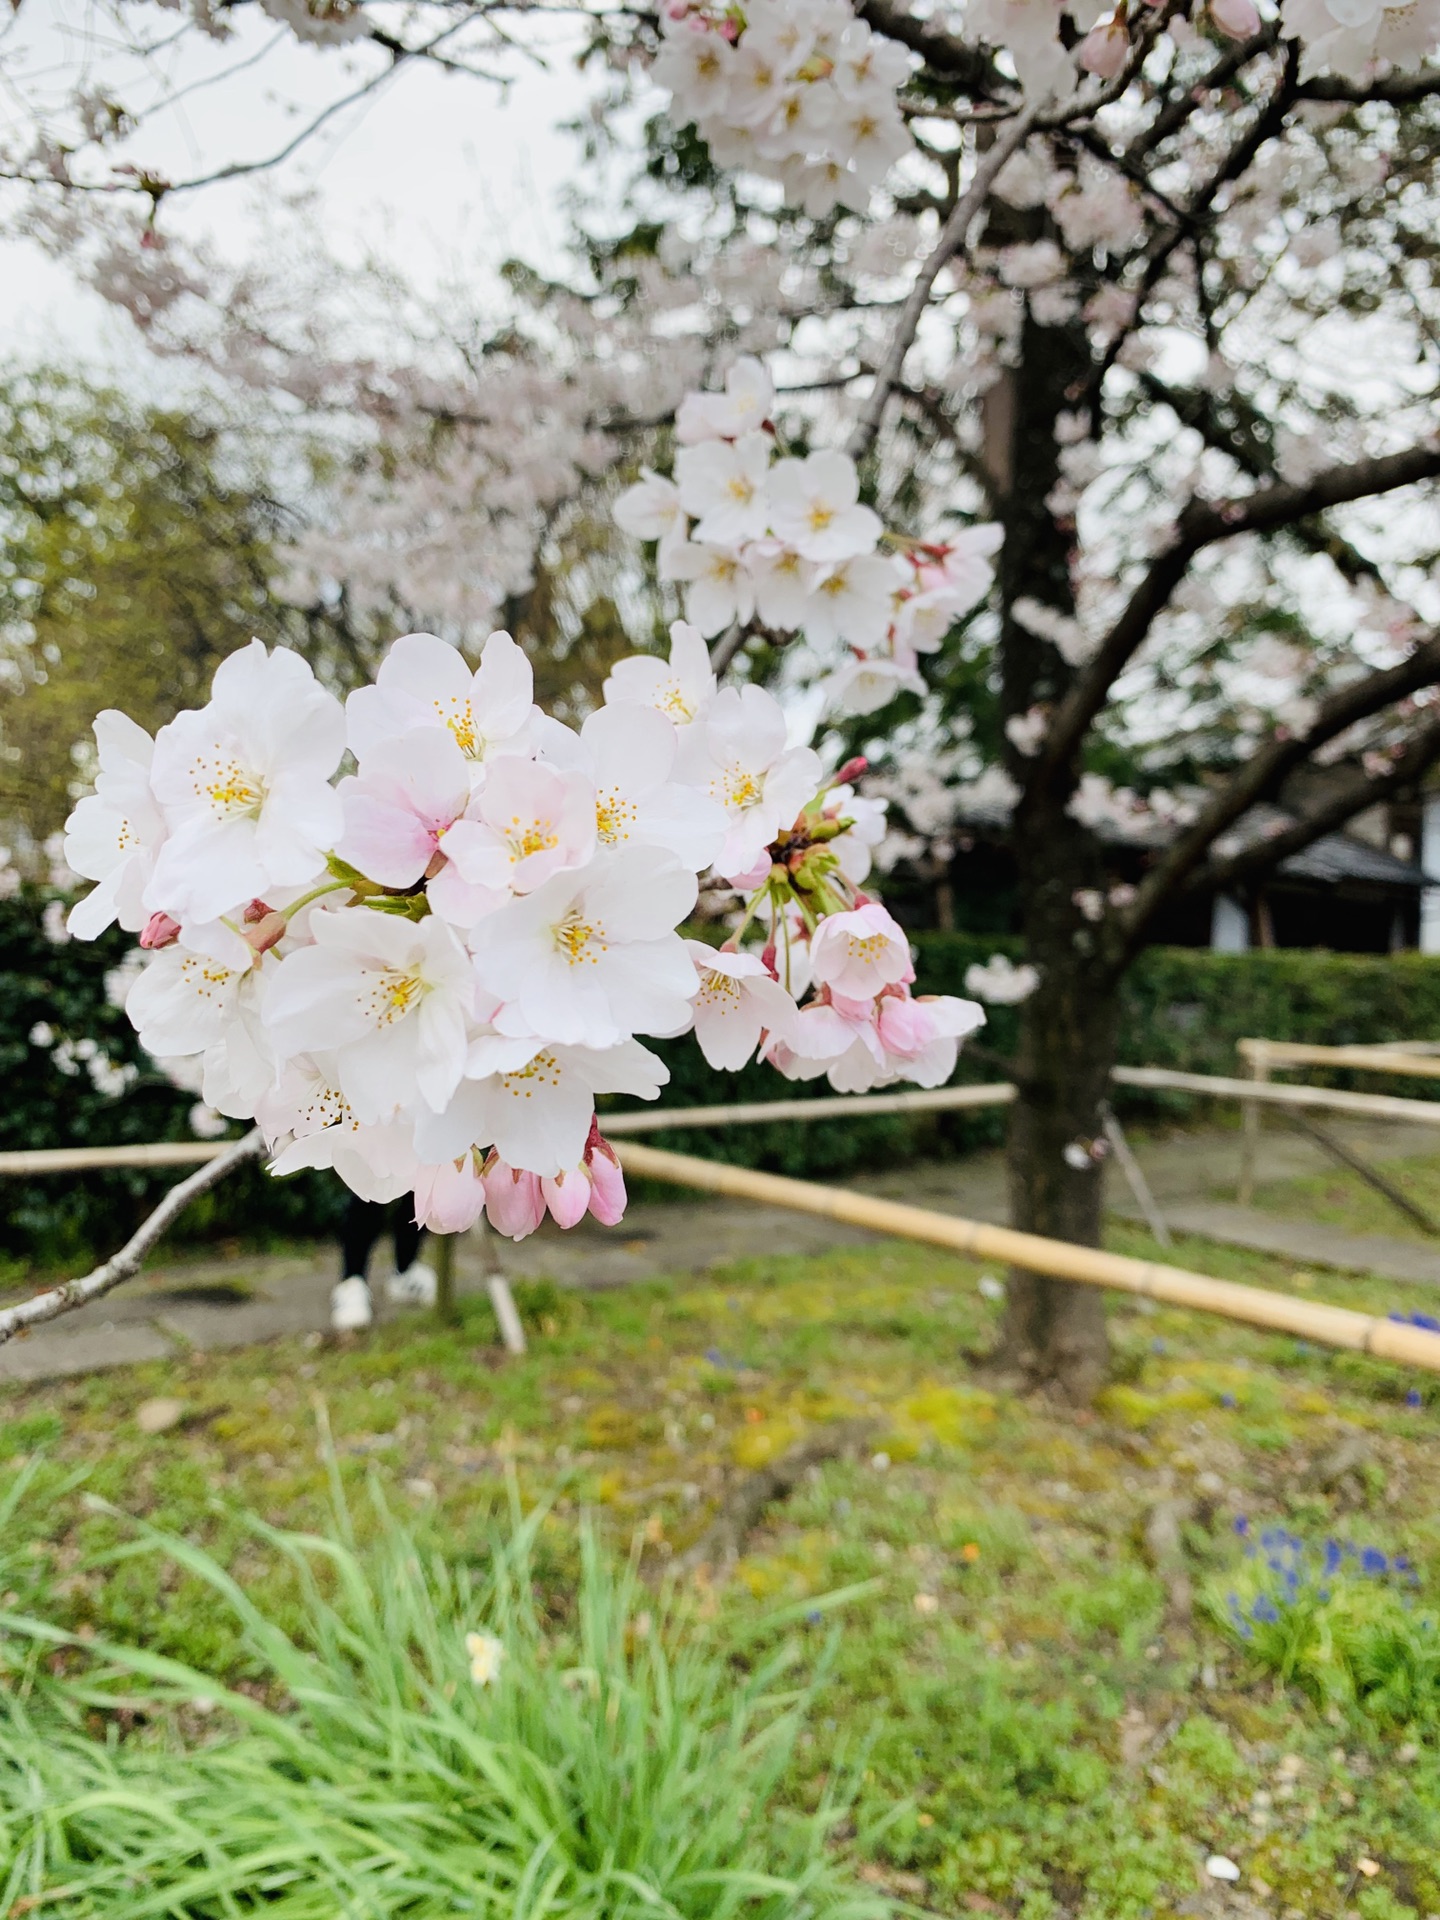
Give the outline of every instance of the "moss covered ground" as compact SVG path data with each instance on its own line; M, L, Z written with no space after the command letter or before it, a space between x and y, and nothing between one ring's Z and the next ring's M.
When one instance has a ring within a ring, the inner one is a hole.
M287 1577L238 1519L246 1507L277 1524L323 1525L326 1501L316 1421L327 1420L347 1479L377 1478L426 1539L460 1561L476 1555L511 1469L527 1497L555 1501L543 1538L557 1590L574 1567L576 1512L591 1507L619 1546L635 1540L646 1578L672 1576L739 1478L842 1419L873 1422L861 1453L813 1467L790 1498L770 1509L729 1577L701 1576L700 1605L717 1621L867 1582L844 1609L840 1656L788 1791L814 1802L833 1768L861 1760L865 1781L856 1829L836 1837L862 1879L906 1905L935 1912L1106 1920L1226 1913L1323 1920L1440 1914L1440 1714L1317 1692L1216 1619L1225 1595L1255 1573L1244 1543L1272 1526L1319 1548L1329 1538L1406 1560L1410 1619L1440 1590L1440 1382L1193 1315L1112 1302L1116 1376L1097 1408L1079 1412L1006 1395L983 1366L999 1310L976 1265L893 1243L813 1257L761 1259L605 1294L521 1290L533 1348L520 1362L503 1357L487 1305L472 1301L453 1331L418 1315L346 1345L291 1342L13 1391L0 1408L0 1477L36 1454L44 1461L8 1558L6 1603L200 1662L241 1662L205 1588L146 1559L103 1560L125 1531L100 1500L209 1545L283 1612ZM1295 1272L1275 1260L1189 1240L1168 1257L1203 1271L1379 1311L1435 1311L1437 1296L1413 1287ZM163 1395L183 1403L177 1424L147 1434L140 1409ZM1153 1253L1143 1233L1116 1229L1117 1250ZM1235 1883L1205 1873L1213 1854L1239 1867Z

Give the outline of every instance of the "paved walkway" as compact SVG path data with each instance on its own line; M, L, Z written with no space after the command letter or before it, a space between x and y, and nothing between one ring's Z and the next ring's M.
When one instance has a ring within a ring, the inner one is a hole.
M327 1326L333 1255L300 1251L284 1255L165 1263L102 1301L0 1348L0 1386L164 1358L190 1349L219 1350L288 1334L320 1334ZM750 1256L820 1253L835 1245L864 1243L875 1236L811 1216L717 1200L634 1205L621 1229L603 1229L588 1221L565 1235L549 1225L523 1243L469 1240L459 1248L458 1279L462 1293L483 1290L488 1254L511 1279L552 1278L559 1286L613 1288L664 1273L698 1272ZM1232 1204L1240 1146L1236 1132L1182 1134L1138 1144L1138 1155L1163 1213L1176 1230L1279 1254L1301 1266L1318 1265L1440 1286L1440 1252L1415 1239L1344 1235L1326 1226ZM993 1222L1007 1219L1003 1166L997 1153L957 1161L920 1163L852 1183L881 1195ZM1312 1143L1295 1133L1263 1133L1258 1173L1263 1183L1316 1173L1330 1164ZM1345 1127L1345 1139L1374 1159L1406 1158L1436 1151L1432 1129L1358 1125ZM1134 1209L1118 1174L1112 1174L1111 1197L1116 1213L1133 1217ZM380 1304L382 1320L398 1311Z

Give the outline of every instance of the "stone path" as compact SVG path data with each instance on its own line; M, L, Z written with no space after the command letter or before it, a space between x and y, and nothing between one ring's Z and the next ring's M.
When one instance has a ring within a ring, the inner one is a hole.
M105 1300L0 1348L0 1387L168 1357L186 1350L221 1350L284 1335L320 1335L327 1326L334 1255L301 1251L281 1255L161 1263ZM697 1272L752 1256L820 1253L835 1245L864 1243L875 1236L810 1216L719 1200L635 1205L618 1231L586 1223L564 1235L550 1225L522 1244L470 1239L459 1248L458 1279L462 1293L482 1291L489 1257L512 1279L550 1278L563 1287L614 1288L665 1273ZM1176 1230L1275 1253L1297 1262L1440 1286L1440 1255L1418 1240L1341 1234L1325 1226L1235 1205L1220 1196L1233 1191L1239 1152L1238 1134L1216 1130L1137 1143L1138 1155L1164 1214ZM1008 1218L1002 1161L991 1152L960 1161L919 1163L852 1182L870 1192L995 1223ZM1266 1182L1313 1173L1330 1165L1309 1140L1278 1130L1262 1135L1259 1175ZM1374 1159L1404 1158L1435 1151L1434 1133L1426 1128L1347 1126L1345 1138ZM1118 1215L1133 1215L1128 1192L1114 1175L1110 1197ZM374 1277L381 1319L399 1312L383 1303L383 1252Z

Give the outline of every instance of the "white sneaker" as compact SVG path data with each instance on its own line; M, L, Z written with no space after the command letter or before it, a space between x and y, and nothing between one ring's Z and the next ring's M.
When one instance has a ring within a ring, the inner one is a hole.
M387 1299L394 1304L424 1307L434 1307L437 1296L437 1277L432 1267L416 1260L403 1272L393 1274L387 1279L385 1288Z
M357 1331L371 1326L374 1318L371 1293L367 1281L357 1275L344 1279L333 1288L330 1299L332 1331L341 1332Z

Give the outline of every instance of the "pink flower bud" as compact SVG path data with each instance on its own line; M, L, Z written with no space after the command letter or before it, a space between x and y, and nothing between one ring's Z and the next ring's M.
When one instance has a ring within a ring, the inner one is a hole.
M1130 50L1129 38L1122 21L1115 17L1092 28L1081 43L1077 56L1079 65L1085 70L1103 79L1113 79L1121 73Z
M868 770L868 761L865 755L857 755L845 763L838 769L833 778L833 784L838 785L851 784Z
M587 1150L587 1165L590 1177L590 1212L603 1226L618 1225L626 1210L627 1196L623 1172L609 1144L599 1138L597 1151Z
M1209 10L1211 19L1217 30L1226 36L1238 40L1248 40L1260 31L1262 21L1252 0L1210 0Z
M485 1189L471 1154L457 1161L419 1169L414 1190L415 1218L418 1224L432 1232L449 1234L467 1231L478 1219L485 1206Z
M247 942L259 956L275 946L287 931L288 923L284 914L268 909L264 915L248 928L244 936Z
M181 930L179 923L163 911L152 914L138 937L141 948L148 950L159 950L174 944L178 938Z
M484 1176L485 1208L488 1219L495 1230L517 1241L526 1237L540 1225L545 1215L545 1202L539 1178L532 1173L514 1169L497 1159L488 1165Z
M562 1229L573 1228L584 1216L590 1204L590 1183L583 1168L576 1168L541 1180L541 1192L551 1215Z

